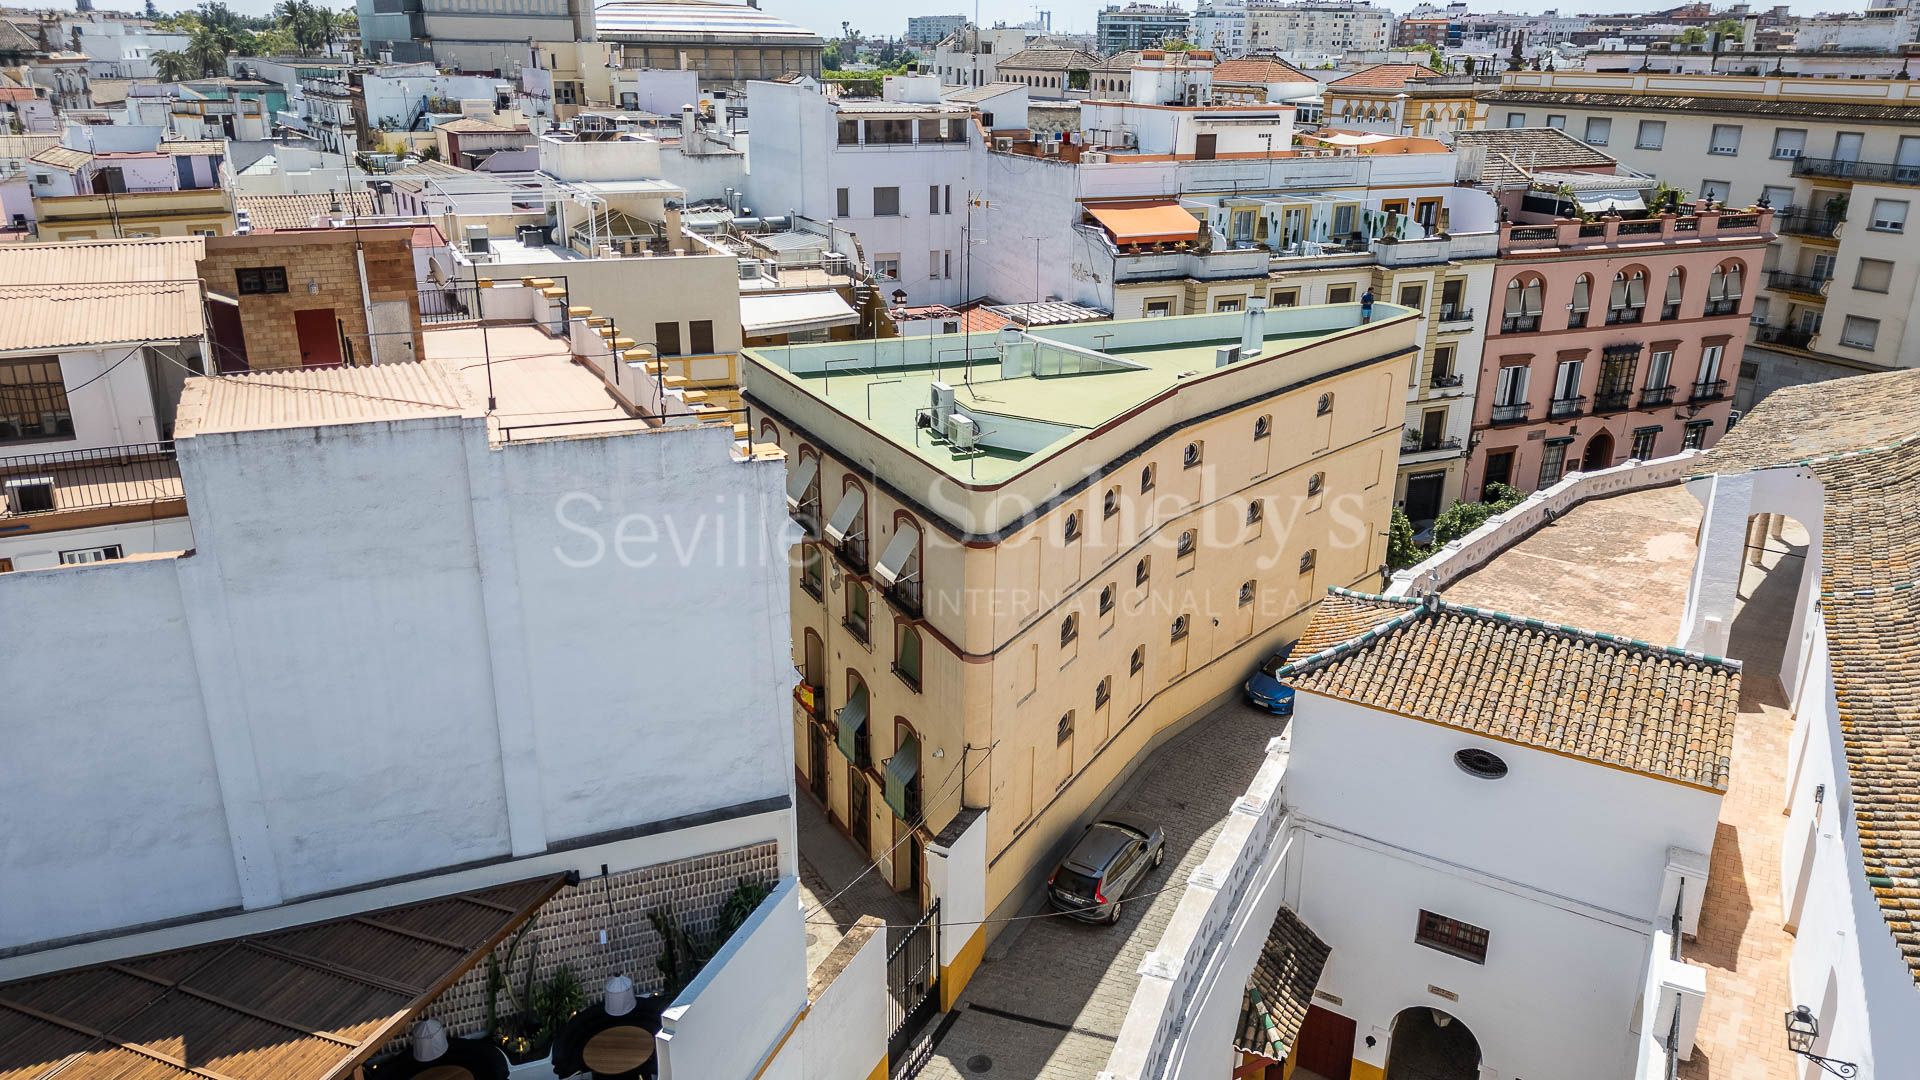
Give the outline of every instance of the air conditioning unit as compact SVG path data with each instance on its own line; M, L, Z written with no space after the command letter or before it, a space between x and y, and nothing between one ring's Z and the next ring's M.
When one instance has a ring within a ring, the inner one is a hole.
M738 259L738 276L740 281L755 281L761 278L761 267L759 261L754 259Z
M1005 153L1012 151L1014 139L1008 137L996 137L994 140L994 150Z
M932 429L943 436L946 432L949 418L953 416L956 408L956 402L954 390L950 385L940 381L936 381L931 384L930 407L932 418Z
M475 254L484 254L490 251L490 239L487 227L483 225L475 224L466 227L466 235L468 251Z
M975 420L957 412L946 419L946 431L948 440L956 449L971 450L977 445L978 429Z
M16 515L20 514L51 511L55 509L54 490L54 477L29 477L5 481L5 500L9 512Z
M1087 151L1082 154L1080 159L1082 163L1093 164L1103 164L1108 162L1109 158L1108 154L1100 151Z

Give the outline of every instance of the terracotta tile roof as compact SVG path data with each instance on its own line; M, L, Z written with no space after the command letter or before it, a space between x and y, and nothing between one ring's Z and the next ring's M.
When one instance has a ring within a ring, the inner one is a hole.
M1363 632L1360 637L1299 658L1277 674L1297 689L1647 775L1724 792L1738 700L1740 667L1737 662L1446 602L1434 596ZM1309 636L1332 636L1309 628Z
M1807 119L1865 120L1904 125L1920 125L1920 107L1755 97L1718 97L1658 94L1629 94L1503 89L1481 96L1479 100L1490 107L1501 105L1557 105L1597 110L1672 111L1718 115L1746 115L1780 118Z
M1129 50L1114 53L1101 61L1095 70L1108 73L1115 72L1129 72L1142 56L1142 50Z
M1236 1048L1280 1061L1287 1058L1303 1024L1331 949L1290 909L1282 906L1274 920L1246 986L1240 1027L1235 1042Z
M1558 129L1540 126L1536 128L1491 128L1458 132L1454 137L1458 147L1485 147L1486 154L1481 166L1479 178L1482 183L1504 185L1522 183L1536 172L1558 169L1604 169L1610 172L1616 165L1615 158Z
M250 227L256 231L313 228L316 218L334 213L337 204L342 215L371 216L379 212L372 192L363 190L341 193L298 193L237 196L235 200L236 211L247 211Z
M1254 84L1264 85L1281 82L1316 82L1315 78L1278 57L1266 56L1248 56L1219 62L1213 69L1214 84L1229 83Z
M1304 658L1352 640L1369 630L1411 609L1418 601L1385 598L1333 588L1320 602L1313 618L1294 646L1294 655Z
M1824 487L1825 505L1820 557L1820 602L1864 867L1882 913L1915 978L1920 983L1920 803L1914 795L1920 774L1920 601L1920 533L1913 525L1920 512L1920 370L1900 370L1776 390L1700 461L1698 473L1728 474L1773 467L1810 470Z
M1028 47L997 61L997 68L1002 69L1064 71L1071 69L1092 69L1100 66L1100 57L1077 49L1048 47L1044 48Z
M1329 88L1352 89L1402 89L1408 82L1439 77L1439 73L1426 66L1413 64L1379 64L1358 71L1329 83Z

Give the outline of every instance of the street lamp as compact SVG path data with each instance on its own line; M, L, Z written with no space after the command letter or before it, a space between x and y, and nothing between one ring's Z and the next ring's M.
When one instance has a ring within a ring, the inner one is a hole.
M893 305L897 308L904 307L905 303L908 298L907 292L901 288L896 288L891 294Z
M1799 1005L1784 1014L1784 1024L1789 1051L1804 1057L1836 1077L1849 1078L1857 1076L1858 1068L1857 1064L1824 1057L1813 1052L1819 1033L1818 1019L1807 1006Z

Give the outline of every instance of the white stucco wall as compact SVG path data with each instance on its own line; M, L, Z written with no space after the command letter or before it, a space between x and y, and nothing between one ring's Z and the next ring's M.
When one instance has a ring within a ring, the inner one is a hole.
M784 879L664 1013L658 1040L661 1080L702 1080L725 1077L753 1078L770 1061L807 1005L804 927L796 877ZM752 1009L740 1009L743 1000L755 1003ZM788 1068L785 1075L799 1076Z
M73 673L75 656L114 656L78 677L35 679L9 689L0 738L43 745L6 756L0 798L8 839L0 892L0 949L235 906L253 908L382 879L545 850L557 842L790 795L791 785L783 466L733 461L731 433L719 427L488 447L478 421L444 419L195 436L181 441L180 457L198 548L192 556L0 575L0 609L40 613L0 627L0 653L26 670ZM150 860L137 896L122 896L129 858Z

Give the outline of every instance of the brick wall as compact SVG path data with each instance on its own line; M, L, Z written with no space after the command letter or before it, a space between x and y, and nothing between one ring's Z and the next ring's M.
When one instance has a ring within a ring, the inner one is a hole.
M355 255L356 235L363 245L370 302L406 302L409 311L414 357L420 356L421 324L409 226L379 228L295 230L210 239L198 272L208 291L238 300L247 366L255 370L296 367L303 361L295 314L302 311L330 311L338 335L344 335L345 346L340 348L342 362L370 363L372 356ZM240 295L236 275L241 268L283 267L287 278L287 292ZM216 349L226 367L236 358L226 349Z

